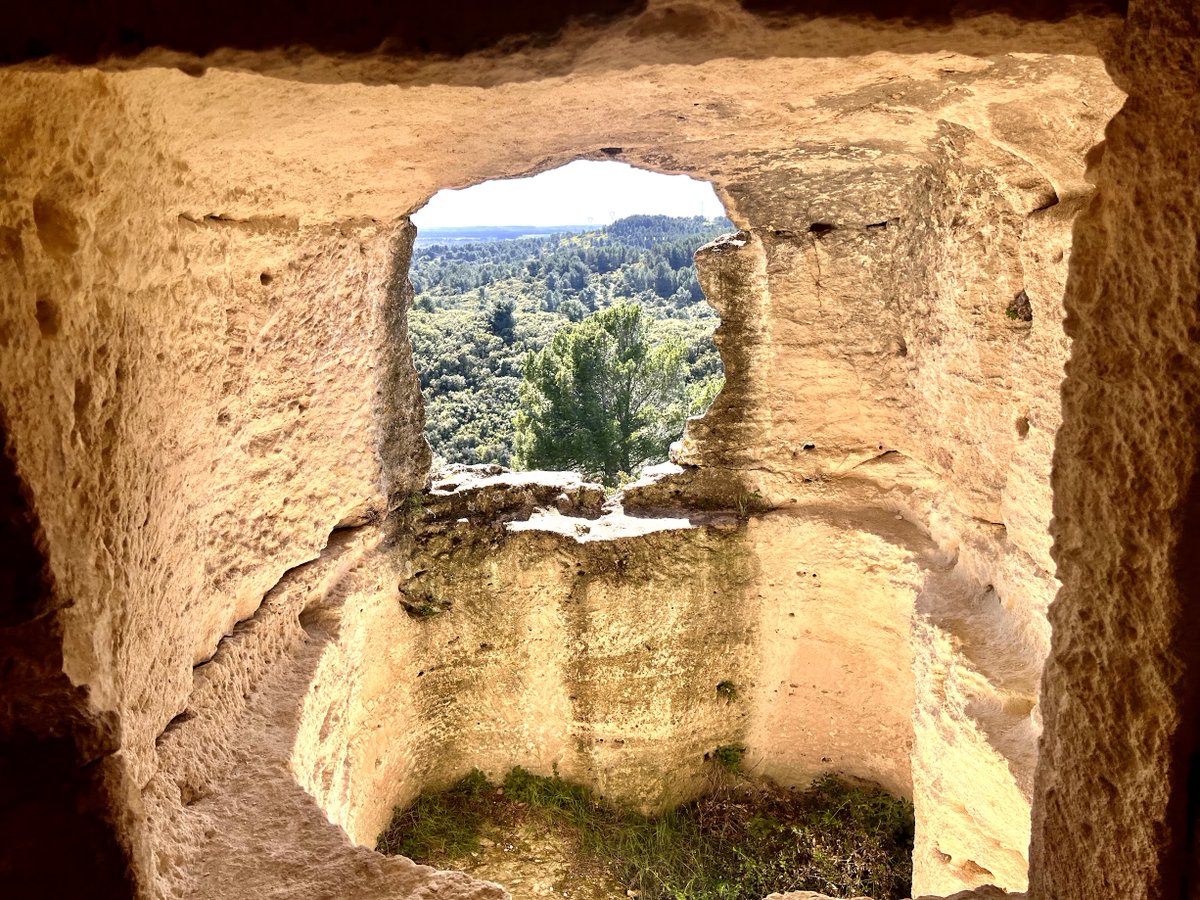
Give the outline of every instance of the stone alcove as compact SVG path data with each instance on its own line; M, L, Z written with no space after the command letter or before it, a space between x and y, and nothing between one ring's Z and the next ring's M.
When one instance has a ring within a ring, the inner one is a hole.
M366 532L352 529L424 477L417 428L393 411L413 407L393 338L403 319L391 273L405 214L434 190L617 148L648 167L710 176L754 239L717 277L757 281L772 307L745 311L742 414L694 434L694 461L755 472L760 492L786 504L814 477L855 461L882 470L873 481L918 485L916 521L938 542L957 542L981 604L999 598L1020 646L1039 662L1051 639L1037 618L1050 598L988 535L1002 521L1013 545L1064 581L1042 706L1046 730L1034 804L1033 887L1036 896L1167 896L1185 891L1189 808L1182 767L1197 743L1180 712L1193 695L1185 508L1193 470L1194 342L1196 154L1179 139L1194 129L1195 31L1183 6L1138 4L1125 26L1109 15L974 15L902 22L830 16L770 19L715 4L654 5L632 17L573 27L546 44L456 60L271 51L227 35L209 46L235 47L198 63L176 34L146 40L175 47L91 70L47 61L4 69L4 416L21 504L54 579L33 579L47 602L9 642L28 661L12 694L39 698L13 714L34 749L74 715L80 723L63 763L98 828L147 892L281 885L414 884L431 876L348 848L291 779L273 720L250 702L305 672L323 614L267 628L276 599L362 553ZM1073 340L1055 476L1056 560L1048 558L1048 465L1058 367L1067 350L1048 329L1023 359L951 352L1009 347L1005 307L1021 289L1032 299L1033 331L1052 321L1069 267L1067 328ZM909 240L891 295L910 298L900 310L826 302L881 294L860 244ZM293 823L275 835L215 831L204 813L223 798ZM1089 174L1102 188L1092 196L1080 162L1121 100L1102 75L1101 54L1129 96ZM955 385L970 362L1020 402L993 408ZM954 304L955 285L998 283L999 319ZM997 252L1019 221L1046 259ZM259 630L268 648L219 674L221 640L228 659ZM830 416L846 396L820 385L855 384L853 417ZM334 695L368 672L313 682ZM224 692L209 721L200 702L209 683ZM815 334L815 303L838 326ZM274 868L246 848L278 847ZM941 427L969 422L985 440ZM922 172L941 187L909 192Z

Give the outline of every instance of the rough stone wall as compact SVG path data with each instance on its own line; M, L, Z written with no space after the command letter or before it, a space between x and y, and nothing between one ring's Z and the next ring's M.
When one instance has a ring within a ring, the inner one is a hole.
M1081 167L1035 166L959 127L946 125L932 158L901 191L881 190L868 175L805 178L791 171L783 183L770 182L772 206L758 214L774 226L707 247L698 257L702 281L724 319L718 338L735 384L702 422L694 423L676 458L717 471L735 469L739 483L759 488L771 503L794 503L817 485L860 473L898 485L887 502L926 530L953 561L945 574L930 575L920 595L912 637L917 684L913 776L919 823L914 885L920 892L939 893L989 881L1024 888L1037 734L1038 678L1051 642L1046 612L1058 586L1049 555L1049 463L1060 416L1055 397L1069 347L1061 329L1061 299L1070 253L1070 226L1088 190ZM781 209L804 209L804 218L783 219ZM1008 314L1023 299L1030 309Z
M1063 422L1055 452L1054 555L1064 587L1051 612L1055 644L1044 682L1045 727L1035 809L1031 890L1036 897L1200 897L1196 875L1198 661L1197 484L1197 343L1200 294L1200 152L1193 137L1200 125L1194 92L1200 72L1200 22L1191 3L1135 3L1114 73L1130 97L1107 128L1103 148L1093 158L1097 195L1079 220L1066 299L1066 330L1074 343L1063 391Z
M58 588L63 672L90 692L92 707L119 721L119 760L140 787L154 774L154 740L189 701L192 665L210 657L220 636L254 611L285 569L316 556L334 524L381 506L384 484L374 427L380 391L398 392L412 414L393 418L392 428L409 437L402 466L389 466L392 480L425 467L412 369L407 383L375 362L398 328L386 325L394 255L406 253L401 230L365 221L313 226L282 219L239 221L183 215L171 200L186 182L182 167L163 156L152 136L131 120L102 75L13 75L4 99L4 288L0 401L8 417L12 451L45 529L50 568ZM30 146L53 148L42 154L21 153Z
M607 515L599 520L546 512L505 528L497 507L528 518L533 510L496 499L522 495L522 476L464 481L451 492L436 490L415 522L418 543L398 549L399 591L382 575L353 595L362 615L346 620L313 679L293 760L302 782L357 842L371 844L392 812L421 790L445 785L475 767L499 777L516 764L547 775L555 769L615 800L654 810L684 801L706 788L718 771L707 759L718 745L744 746L746 770L794 785L833 768L909 796L912 690L908 627L921 574L938 553L915 527L873 507L865 485L853 506L849 487L801 507L740 521L731 513L695 519ZM734 687L732 700L716 689L723 681ZM387 659L389 664L364 668L362 659Z
M909 634L916 596L928 571L944 566L946 560L921 530L880 503L880 491L872 484L844 482L808 496L803 502L750 519L746 541L759 569L751 620L758 627L757 655L746 664L750 676L746 738L748 768L784 784L805 784L817 774L833 770L880 784L898 796L913 797L913 653Z
M1059 416L1054 399L1068 348L1061 330L1061 298L1069 250L1069 228L1079 202L1061 200L1045 174L952 128L944 136L939 159L910 190L906 226L897 233L889 305L897 317L907 372L902 405L918 414L893 437L904 454L914 454L938 481L927 497L929 531L943 548L957 552L955 570L926 583L914 631L919 689L914 713L916 802L925 812L914 858L914 891L940 894L984 882L1024 888L1038 720L1038 680L1050 644L1046 612L1058 587L1048 555L1049 460ZM1058 174L1058 191L1082 191L1079 171L1070 182Z
M289 572L256 613L222 642L214 659L198 668L188 713L159 740L160 767L149 789L162 894L213 897L229 885L319 884L326 876L239 861L238 846L269 841L258 852L296 840L291 852L329 856L328 873L353 864L361 852L313 830L312 818L327 815L360 844L371 845L396 805L478 767L499 776L515 763L589 783L609 797L652 807L688 798L721 776L705 756L722 743L744 746L748 771L796 784L830 768L909 794L912 693L908 624L925 571L946 561L915 525L880 509L877 485L843 483L797 507L739 520L733 512L698 518L602 516L578 492L583 508L536 512L576 489L558 479L512 476L462 484L409 503L403 522L337 530L319 560ZM355 881L369 891L407 875L385 871ZM404 613L402 602L442 611L427 617ZM733 699L715 690L723 680L736 686ZM288 835L301 822L306 836Z
M0 564L0 685L0 830L6 837L6 852L0 864L0 882L15 895L33 896L42 891L67 897L93 891L103 896L131 895L135 889L134 872L137 862L131 827L136 800L124 768L114 756L120 745L114 716L93 708L87 688L73 685L62 670L61 629L56 607L61 603L46 557L45 539L13 460L6 424L0 415L0 538L6 551ZM91 867L61 866L61 842L77 849Z
M556 765L564 776L590 784L609 796L653 809L696 793L704 753L735 738L715 684L727 677L736 678L752 658L752 626L744 612L748 563L731 537L710 529L663 531L634 537L576 543L576 535L527 529L510 533L473 515L463 523L454 509L433 535L423 538L405 566L421 575L400 581L400 590L453 604L447 612L416 619L403 613L395 587L387 592L367 650L387 648L405 667L384 683L364 685L363 708L377 710L383 746L414 730L420 735L409 779L375 779L349 800L348 832L359 841L370 844L390 816L393 803L404 802L425 785L442 785L476 767L498 777L517 764L548 775ZM409 694L407 703L386 699L398 690ZM568 519L569 531L588 520Z
M386 582L388 554L380 553L381 529L370 525L336 530L320 557L287 573L255 614L224 639L213 659L197 669L187 717L173 724L159 739L159 769L145 791L154 848L153 896L215 898L264 895L387 898L427 895L493 900L506 896L499 888L453 873L441 873L352 844L312 796L335 801L334 792L347 788L347 759L358 760L351 746L379 739L373 728L353 732L324 710L315 727L311 714L325 696L334 695L333 715L352 710L364 669L355 664L350 672L334 670L345 633L373 620L360 616L372 596L394 600L394 587ZM307 765L327 739L340 740L339 755L323 760L329 767L317 771Z

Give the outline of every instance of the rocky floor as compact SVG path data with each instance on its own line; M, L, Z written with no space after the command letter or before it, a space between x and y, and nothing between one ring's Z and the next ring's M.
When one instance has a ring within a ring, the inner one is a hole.
M514 825L488 824L480 841L480 850L454 867L476 878L497 883L506 889L514 900L547 900L551 898L570 898L574 900L626 900L627 891L593 863L578 856L570 836L540 821L528 819Z

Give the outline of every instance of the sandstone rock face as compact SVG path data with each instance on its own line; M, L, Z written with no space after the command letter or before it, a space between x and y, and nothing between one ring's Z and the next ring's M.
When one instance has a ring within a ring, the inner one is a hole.
M1051 613L1056 650L1044 680L1046 734L1037 785L1031 890L1036 897L1198 897L1196 833L1197 702L1200 697L1197 663L1196 444L1197 301L1200 297L1200 246L1196 242L1200 151L1190 136L1196 129L1195 77L1200 68L1200 30L1190 3L1147 3L1134 8L1113 72L1130 98L1110 124L1092 174L1099 192L1078 225L1065 325L1074 345L1063 389L1064 424L1055 450L1054 555L1065 586ZM1093 862L1086 870L1065 878L1083 858Z
M346 604L366 604L369 597L389 594L381 580L378 528L367 526L336 531L318 559L290 571L265 599L259 610L222 641L218 654L197 669L187 717L171 725L158 741L160 768L145 790L156 849L157 889L164 896L219 898L274 893L285 896L352 896L370 898L434 895L481 899L507 897L501 889L454 873L441 873L352 845L341 830L331 826L313 794L328 802L335 793L348 790L345 768L312 769L309 755L337 739L344 754L347 742L377 739L371 728L352 735L353 722L337 719L355 697L342 691L340 706L325 711L314 729L313 709L322 700L322 679L348 676L334 669L343 656L330 646L345 640L356 650L371 615L346 615ZM337 693L346 682L325 683Z
M370 503L381 509L384 474L376 441L351 439L358 428L369 427L387 375L378 363L393 336L387 326L388 307L403 302L388 290L401 231L367 223L309 227L285 220L241 222L180 216L160 190L133 194L142 167L155 165L155 149L116 136L136 131L104 82L94 77L69 86L54 76L24 78L26 104L40 89L57 93L59 113L31 121L14 93L5 120L14 128L37 128L62 157L39 156L36 169L6 172L11 189L5 342L5 391L16 451L45 524L56 576L74 603L64 614L64 664L73 680L89 685L98 705L121 712L124 750L139 784L153 771L153 741L191 687L191 666L210 657L220 636L254 611L284 570L318 554L332 525ZM411 413L406 464L413 474L423 469L418 412ZM35 375L44 391L21 393L17 372ZM305 294L323 308L319 324L308 307L289 301ZM113 184L87 178L102 164ZM89 111L84 121L73 120L72 105ZM412 374L406 398L416 401Z
M1008 158L993 169L971 158L987 152L977 141L951 129L899 210L920 210L911 220L885 211L844 213L853 223L883 216L870 227L838 228L781 238L775 230L760 241L749 235L712 245L697 256L703 283L724 317L718 341L739 381L686 437L676 459L719 471L735 468L773 504L793 503L819 483L858 475L886 479L894 507L923 528L955 562L927 579L918 599L912 637L917 684L913 778L919 821L915 876L918 891L943 892L990 881L1023 888L1035 754L1038 679L1051 641L1045 613L1057 587L1049 554L1049 461L1059 417L1054 397L1067 349L1059 324L1070 225L1080 203L1068 200L1040 209L1056 191L1023 163ZM1016 297L1030 298L1032 321L1006 315ZM1083 190L1073 181L1060 190Z
M375 608L359 638L345 629L327 664L352 672L364 654L388 656L403 668L347 686L344 674L316 677L326 689L305 701L309 732L320 735L293 764L307 774L301 781L356 841L371 844L397 805L425 787L441 787L476 767L498 778L514 765L587 783L608 798L655 810L693 798L720 773L708 758L718 745L744 746L746 770L796 784L831 768L882 783L897 793L909 795L912 690L907 628L921 569L935 548L912 526L862 505L861 519L829 502L744 520L727 514L633 518L614 508L595 520L521 504L529 475L476 479L458 475L452 491L437 483L414 522L413 545L398 550L399 592L390 584L369 601ZM361 709L368 715L360 724L339 721ZM346 735L369 734L359 745L344 746Z
M15 690L34 696L22 735L62 716L77 724L62 765L88 797L118 885L146 896L391 895L500 896L500 890L364 850L396 804L469 768L558 767L608 793L654 807L702 789L706 749L739 741L754 769L790 783L834 767L912 796L918 813L915 896L993 883L1024 890L1038 735L1046 719L1032 837L1035 897L1170 896L1188 864L1186 782L1193 675L1189 558L1193 312L1178 300L1196 295L1195 150L1181 151L1177 135L1195 125L1196 26L1186 5L1140 4L1118 48L1113 16L1089 12L1041 22L996 13L887 24L846 15L799 18L697 0L568 24L552 40L454 57L223 48L200 60L170 47L84 69L50 61L0 68L0 404L21 543L38 548L22 576L40 600L2 622L4 647L27 647ZM711 180L741 231L699 252L700 279L718 312L728 387L676 449L677 468L626 493L624 514L600 514L601 497L578 481L461 482L419 500L429 460L405 331L410 214L438 188L545 169L577 157L610 158ZM1096 197L1083 163L1122 100L1099 57L1113 59L1130 102L1109 128ZM1079 867L1097 851L1115 861L1118 824L1137 863ZM1051 456L1056 453L1056 549L1050 557ZM740 687L732 704L714 691L726 679ZM1071 358L1062 419L1058 382Z

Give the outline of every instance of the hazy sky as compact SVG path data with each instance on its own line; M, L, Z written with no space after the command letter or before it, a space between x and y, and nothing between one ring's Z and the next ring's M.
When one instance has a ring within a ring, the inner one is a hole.
M412 219L419 228L477 225L531 225L606 224L625 216L642 213L682 216L704 215L711 218L725 213L710 184L681 175L669 176L637 169L623 163L579 160L532 177L491 181L461 190L441 190Z

